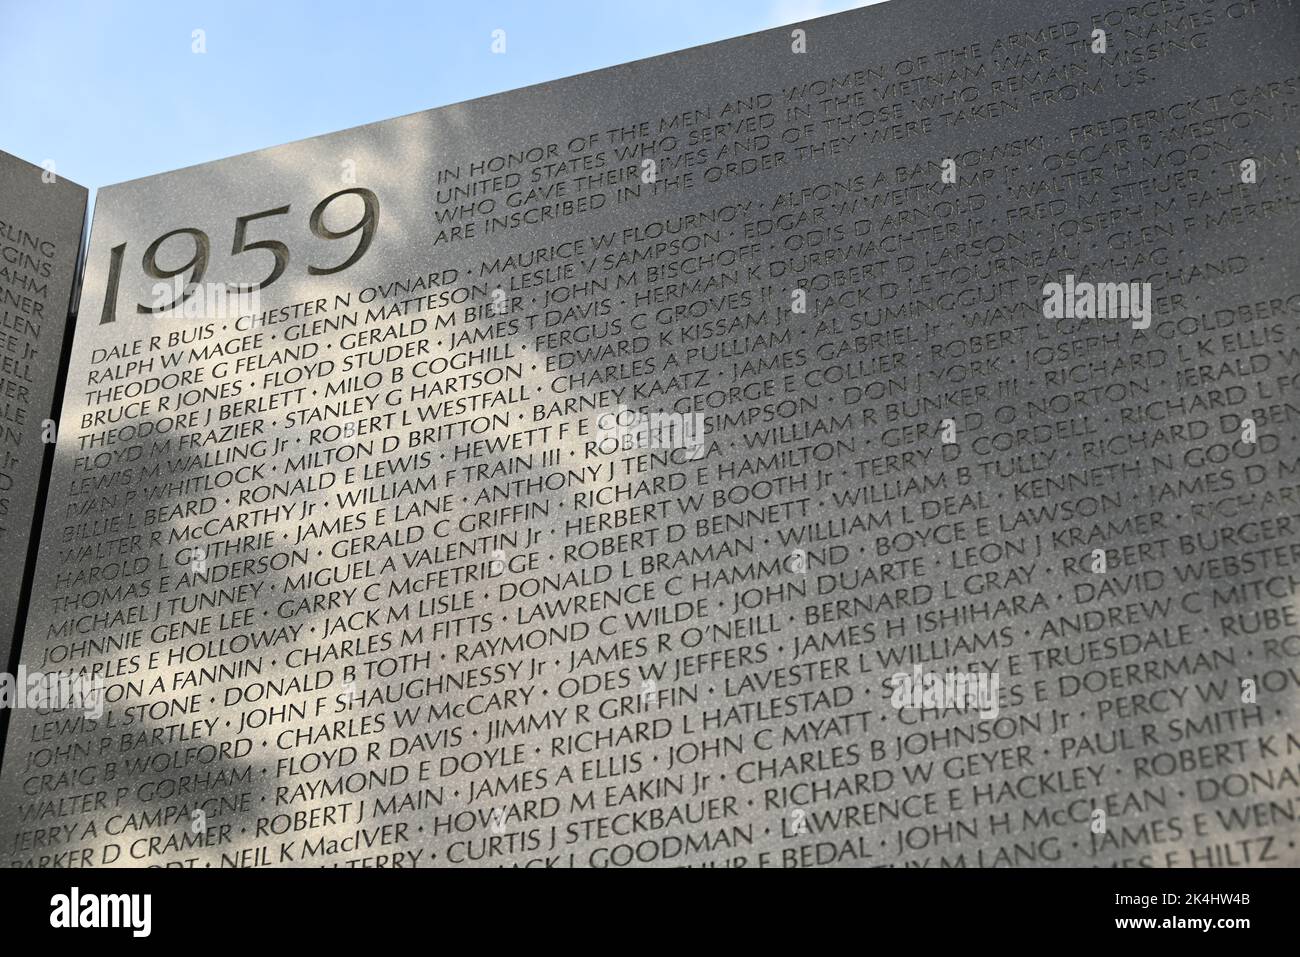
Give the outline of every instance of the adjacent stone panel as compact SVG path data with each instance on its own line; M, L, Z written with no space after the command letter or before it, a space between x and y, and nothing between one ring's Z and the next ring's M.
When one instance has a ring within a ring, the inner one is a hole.
M0 152L0 569L0 661L8 668L38 494L51 434L42 434L55 406L57 378L74 288L87 204L87 189L6 153Z
M828 18L104 189L100 194L24 659L32 669L76 669L106 682L103 715L18 713L0 786L5 861L89 865L1261 865L1300 862L1296 849L1297 321L1298 14L1293 4L1033 2L983 4L911 0Z

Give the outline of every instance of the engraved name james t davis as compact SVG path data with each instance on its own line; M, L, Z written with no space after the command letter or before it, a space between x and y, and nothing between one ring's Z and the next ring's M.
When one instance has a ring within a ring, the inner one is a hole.
M86 189L57 175L57 171L34 165L0 151L0 570L0 664L8 668L36 507L46 459L55 437L51 417L56 401L56 382L71 305L87 202Z
M1288 4L913 3L866 9L112 187L99 195L24 656L27 667L103 680L102 711L18 711L0 783L6 862L97 865L1262 865L1300 862L1293 843L1297 795L1297 320L1297 9Z

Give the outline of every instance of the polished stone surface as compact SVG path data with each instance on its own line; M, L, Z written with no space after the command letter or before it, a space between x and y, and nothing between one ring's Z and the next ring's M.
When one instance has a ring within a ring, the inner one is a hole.
M0 786L0 846L8 863L248 865L1296 865L1296 330L1300 312L1295 165L1298 15L1294 7L911 0L865 9L114 186L100 191L24 660L33 668L84 668L108 683L104 717L18 713ZM927 684L946 671L996 695L980 702L894 695L897 674ZM610 426L622 409L656 416L655 449ZM1098 283L1139 283L1135 300L1092 307L1076 293ZM258 303L229 305L233 286L261 283ZM175 272L193 316L166 309ZM1072 291L1058 316L1046 299L1052 282Z
M0 569L0 661L8 668L30 540L48 444L43 441L43 423L51 419L64 337L69 316L87 205L87 189L9 154L0 152L0 333Z

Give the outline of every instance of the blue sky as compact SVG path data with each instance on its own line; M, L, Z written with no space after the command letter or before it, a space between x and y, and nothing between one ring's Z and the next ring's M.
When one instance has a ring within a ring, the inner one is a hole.
M759 30L865 4L848 0L503 0L406 0L201 0L0 0L0 59L5 75L0 91L0 148L38 164L53 159L58 173L92 188ZM491 53L492 30L506 30L506 54ZM194 30L203 30L207 53L192 53Z

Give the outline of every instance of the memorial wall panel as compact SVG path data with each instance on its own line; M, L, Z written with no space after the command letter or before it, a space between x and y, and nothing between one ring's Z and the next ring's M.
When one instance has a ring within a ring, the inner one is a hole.
M1300 312L1296 171L1300 155L1300 10L1285 3L904 2L868 8L110 187L99 191L23 662L94 686L79 708L18 710L0 779L0 844L6 864L213 866L1053 866L1295 865L1300 743L1297 733Z
M43 486L47 454L55 437L52 419L65 333L69 322L87 204L87 190L57 175L57 170L39 167L0 151L0 569L0 664L9 667L39 492Z

